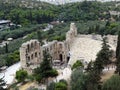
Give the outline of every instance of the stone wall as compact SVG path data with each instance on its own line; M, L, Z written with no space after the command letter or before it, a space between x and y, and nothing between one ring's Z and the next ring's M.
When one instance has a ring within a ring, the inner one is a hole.
M43 51L45 50L49 53L52 58L52 62L54 62L54 60L60 60L61 63L66 63L67 61L68 49L67 49L65 41L62 42L55 40L51 42L49 42L46 44L42 46L40 46L40 43L36 40L31 40L27 42L22 44L22 46L20 48L20 59L22 68L26 70L30 73L32 73L33 69L40 65L40 64L43 59Z
M25 44L24 42L20 48L20 56L21 66L24 70L25 69L31 73L33 69L37 67L41 62L43 57L42 53L42 49L38 40L29 40L31 41L27 41Z
M55 40L51 42L49 42L45 45L43 45L43 50L47 50L45 51L49 52L50 56L51 54L52 60L60 60L62 62L66 62L67 58L67 54L68 50L67 52L67 47L66 47L64 42L60 42Z
M67 46L70 51L70 49L71 45L74 40L74 39L77 35L77 29L75 25L75 23L71 23L70 25L70 29L66 34L66 41L68 45L69 46Z
M117 40L118 36L116 35L107 35L108 43L109 43L115 46L116 48L117 44Z
M51 56L53 60L56 59L57 59L57 41L56 40L51 42L46 42L48 43L42 46L43 50L46 50Z

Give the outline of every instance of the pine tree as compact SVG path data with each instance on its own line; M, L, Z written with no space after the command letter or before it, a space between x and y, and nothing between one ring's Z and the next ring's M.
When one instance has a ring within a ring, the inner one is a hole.
M8 53L8 44L6 42L5 47L5 52Z
M110 26L110 22L109 19L106 23L105 27L106 25L106 27Z
M105 38L107 37L103 38L103 42L102 47L101 54L104 54L102 55L103 61L103 65L105 66L109 64L110 62L110 58L112 57L112 53L110 49L108 48L110 47L107 43L107 38Z
M37 31L37 35L39 42L42 42L42 32L41 31Z
M6 84L4 80L2 79L5 77L1 78L0 79L0 90L4 90L4 88L3 88Z
M114 71L120 75L120 33L119 31L117 44L116 51L116 71Z
M91 60L88 64L86 70L85 68L86 72L91 72L92 69L93 71L93 62Z
M87 82L86 87L87 89L85 90L99 90L98 87L99 89L100 83L100 78L101 80L100 74L96 72L95 68L93 66L94 63L92 61L90 62L89 63L86 69L87 77Z
M120 76L118 75L114 75L109 79L107 80L103 83L102 90L120 90Z
M107 45L107 43L106 38L103 38L102 49L98 52L97 57L94 63L94 68L99 75L102 71L103 68L104 70L104 66L108 65L110 63L111 51L109 49L109 45Z
M43 62L41 62L40 66L34 70L35 72L34 71L36 78L36 79L40 84L40 82L45 80L50 77L54 77L58 75L58 72L54 69L52 68L51 63L50 64L51 59L50 55L45 51L44 53L44 57Z
M85 90L99 90L100 82L101 77L100 76L97 72L96 74L96 70L92 69L91 69L89 73L88 71L87 78L87 82L86 87L87 89Z

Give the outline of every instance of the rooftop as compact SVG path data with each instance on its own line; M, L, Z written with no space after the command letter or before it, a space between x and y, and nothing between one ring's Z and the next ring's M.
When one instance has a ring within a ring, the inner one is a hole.
M0 20L0 24L8 23L12 22L9 20Z

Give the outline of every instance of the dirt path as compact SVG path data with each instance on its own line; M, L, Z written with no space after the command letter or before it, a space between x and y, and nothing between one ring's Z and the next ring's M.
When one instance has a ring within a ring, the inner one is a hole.
M113 75L114 75L115 70L109 70L111 71L103 72L103 75L101 77L101 81L104 82L108 79Z

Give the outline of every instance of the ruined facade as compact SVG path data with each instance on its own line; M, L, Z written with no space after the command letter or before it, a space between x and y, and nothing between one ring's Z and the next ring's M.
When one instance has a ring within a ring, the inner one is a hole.
M68 50L67 52L67 47L66 47L64 42L60 42L55 40L56 41L49 42L48 44L44 45L43 46L43 50L44 50L48 51L52 58L52 60L60 60L62 62L66 62L67 58L67 54Z
M38 40L31 40L27 42L22 44L22 46L20 48L20 54L21 66L22 68L27 70L28 71L32 72L32 70L38 66L41 62L43 57L42 53L42 49Z
M77 29L75 25L75 23L71 23L70 28L70 29L66 34L66 40L68 47L69 51L71 46L71 45L74 39L77 35Z
M77 29L74 23L71 23L70 28L71 29L67 32L66 36L66 40L64 41L59 41L55 40L51 42L47 42L45 45L41 46L40 47L40 43L36 40L31 40L25 43L24 42L20 48L20 59L22 68L28 70L26 71L31 71L35 68L40 64L44 57L43 56L43 51L45 50L49 53L52 58L52 61L58 60L62 63L67 63L68 61L69 53L71 45L74 39L77 35Z

